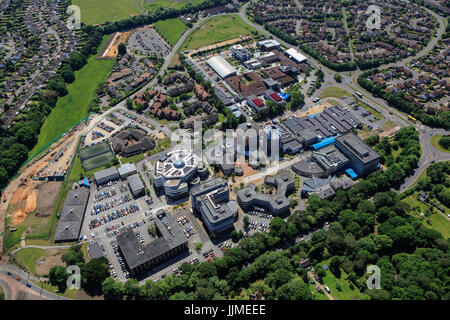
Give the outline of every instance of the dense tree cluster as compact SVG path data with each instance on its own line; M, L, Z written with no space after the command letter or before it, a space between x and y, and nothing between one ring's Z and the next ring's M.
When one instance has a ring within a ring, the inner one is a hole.
M439 143L439 145L445 149L450 151L450 135L446 135L441 137L438 143Z
M401 111L411 115L415 118L419 120L424 124L431 127L440 127L446 129L450 129L450 112L439 112L435 115L426 114L424 108L415 105L404 99L404 92L392 93L386 92L386 85L377 85L367 78L379 72L379 69L371 69L363 72L358 78L358 84L368 91L377 96L382 98L388 102L390 106L394 107Z
M417 184L415 188L417 191L422 190L428 192L432 198L434 197L448 207L450 206L450 182L448 179L450 172L450 162L442 162L436 163L427 168L425 177L420 179Z

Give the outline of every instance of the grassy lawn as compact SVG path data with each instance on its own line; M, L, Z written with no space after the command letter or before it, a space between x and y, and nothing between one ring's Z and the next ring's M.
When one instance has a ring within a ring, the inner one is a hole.
M115 60L97 60L96 56L92 56L88 59L88 63L80 70L76 72L75 76L76 80L67 86L69 93L65 96L59 99L57 103L45 120L38 137L38 141L34 148L29 153L30 156L34 154L65 131L70 128L88 115L89 108L89 104L94 95L96 89L99 83L106 80L111 70Z
M345 90L338 87L329 87L325 89L324 89L320 95L319 97L320 99L325 98L331 97L338 98L342 98L342 96L351 96L351 93Z
M152 156L150 155L156 154L165 150L166 150L171 147L171 141L169 137L167 137L162 140L158 142L157 143L155 148L147 153L147 156Z
M341 275L339 279L328 270L326 270L326 275L323 279L323 285L327 285L330 290L332 295L335 299L344 300L368 300L369 298L368 294L361 293L355 285L352 290L350 287L351 282L345 278L349 277L346 272L341 269ZM325 264L329 265L329 260L320 263L321 267L324 263ZM336 287L337 283L341 288L339 291Z
M152 1L144 0L140 0L140 1L145 8L146 10L151 11L155 10L158 8L167 8L180 9L190 3L194 5L196 5L201 3L205 0L171 0L156 0Z
M178 18L174 18L172 19L162 20L155 23L155 26L158 31L171 46L175 45L178 40L187 29L186 25Z
M0 285L0 301L5 299L5 295L4 294L3 289Z
M256 29L253 28L245 23L238 15L231 14L229 15L223 15L210 18L203 22L197 30L188 37L182 47L182 50L187 50L199 48L216 43L236 38L242 35L246 35L251 34L252 31L256 32Z
M80 6L81 12L81 21L86 24L91 25L98 24L102 24L108 21L112 22L118 20L143 13L143 10L141 6L137 4L135 0L73 0L71 4Z
M127 157L125 157L121 158L120 161L122 164L127 163L136 163L144 159L145 157L145 153L141 153L133 156Z
M43 258L46 258L48 254L46 250L38 248L25 248L15 253L15 259L28 270L32 272L32 273L36 273L36 267L39 260Z
M450 221L441 213L436 209L433 210L434 213L429 216L431 217L423 219L423 225L429 228L437 231L441 233L446 240L450 237ZM407 202L411 206L412 210L411 210L410 214L418 218L419 218L421 213L425 213L430 206L426 203L419 201L414 194L403 199L403 201ZM446 215L450 210L446 209ZM427 220L429 220L429 224Z
M450 150L448 150L439 145L439 141L443 135L435 135L433 136L432 136L430 141L433 146L433 147L442 152L445 152L450 153Z

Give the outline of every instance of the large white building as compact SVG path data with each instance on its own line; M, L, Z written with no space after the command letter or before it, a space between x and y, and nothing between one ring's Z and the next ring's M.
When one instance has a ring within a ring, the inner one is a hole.
M206 164L194 154L189 151L180 149L176 149L161 158L155 163L153 177L153 181L156 188L163 189L167 197L174 199L182 197L187 195L189 190L189 186L195 185L200 183L200 178L207 178L209 172Z
M298 63L302 63L302 62L306 61L307 58L296 50L293 48L291 48L287 50L286 49L285 53L288 57Z
M224 79L230 76L236 75L237 72L236 69L221 56L217 55L207 60L208 65L223 79Z

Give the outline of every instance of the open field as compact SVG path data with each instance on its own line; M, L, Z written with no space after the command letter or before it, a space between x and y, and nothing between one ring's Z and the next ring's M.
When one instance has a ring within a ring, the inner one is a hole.
M219 42L224 41L242 36L251 34L252 31L257 32L256 30L245 23L238 15L231 14L229 15L224 15L213 17L204 21L197 30L188 37L182 47L182 50L189 50L199 48Z
M175 45L178 40L187 29L186 25L178 18L171 19L163 20L158 21L154 24L156 29L160 34L171 46Z
M167 8L180 9L189 4L196 5L201 3L205 0L140 0L144 8L148 11L156 10L158 8Z
M57 103L45 120L38 137L38 142L34 148L30 151L29 155L32 155L42 148L52 140L88 115L89 108L89 104L94 95L96 89L99 83L106 80L111 70L115 60L98 60L94 55L88 59L88 63L80 70L75 73L75 81L71 84L67 86L69 93L65 96L59 99Z
M48 254L46 250L38 248L25 248L15 253L15 259L28 270L32 272L32 273L36 273L36 268L40 260L46 258Z
M450 150L448 150L444 148L439 144L439 140L441 139L442 135L435 135L431 137L430 141L433 146L434 147L438 150L442 152L445 152L450 153Z
M324 286L325 285L330 289L331 293L330 293L335 299L342 300L368 300L369 298L368 294L361 293L357 287L352 284L349 280L347 280L348 275L345 271L341 269L341 273L340 278L337 278L330 270L326 270L326 276L322 278ZM325 264L329 265L329 260L320 263L320 267ZM339 291L336 287L336 284L340 286Z
M327 87L327 88L323 90L319 97L320 99L325 98L331 98L329 97L336 98L342 98L342 96L351 96L351 93L345 90L338 87Z
M450 220L441 213L436 209L434 209L434 213L430 215L430 217L424 219L422 223L428 228L433 229L441 233L446 240L450 237ZM411 210L410 214L418 218L420 217L420 213L425 213L430 206L426 203L420 201L413 195L411 195L402 200L406 202L411 206L412 210ZM450 211L446 209L446 215Z
M137 4L135 0L73 0L71 4L80 6L81 12L81 21L86 24L91 25L98 24L102 24L108 21L114 21L143 13L142 7Z

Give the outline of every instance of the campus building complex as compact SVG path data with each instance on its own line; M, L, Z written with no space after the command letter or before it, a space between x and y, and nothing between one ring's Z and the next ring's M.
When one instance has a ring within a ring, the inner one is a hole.
M180 149L176 149L164 156L157 161L154 166L153 181L156 188L163 190L167 197L174 199L177 199L188 195L189 186L194 186L199 184L201 180L205 180L209 174L208 166L194 154L188 151Z
M130 271L131 275L136 275L161 264L169 259L182 253L188 251L188 244L187 239L183 232L179 229L178 225L171 215L166 213L164 210L159 210L154 221L158 238L142 245L138 240L133 230L128 230L120 233L117 237L118 247Z
M268 195L256 192L256 185L250 183L243 189L237 191L237 196L238 202L242 209L245 210L254 209L269 212L274 215L280 215L289 211L290 202L286 195L291 191L295 189L295 179L287 171L283 171L275 176L266 176L265 181L264 182L269 185L275 186L277 189L276 195Z
M209 231L219 233L225 230L232 228L234 220L237 214L237 209L238 209L236 201L229 201L229 190L227 181L217 178L208 181L192 189L191 192L192 205L193 209L200 213L203 221Z

